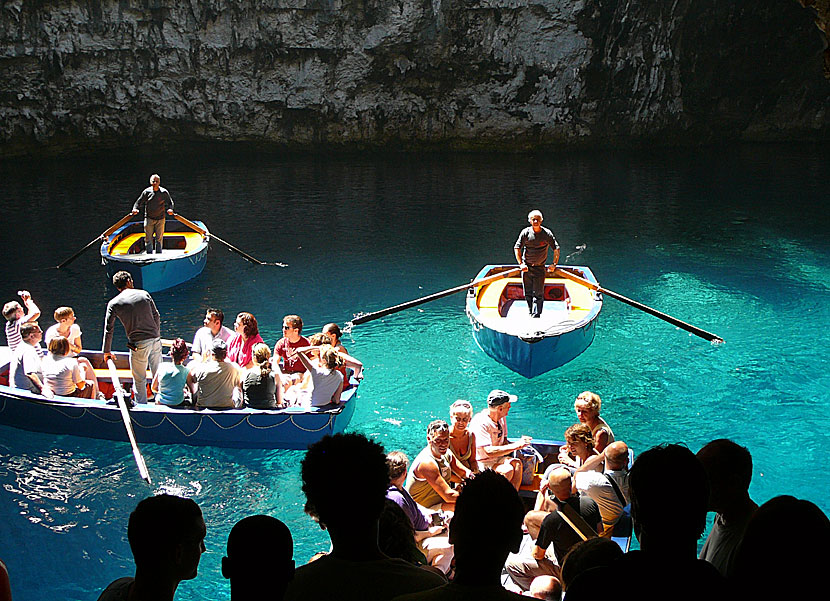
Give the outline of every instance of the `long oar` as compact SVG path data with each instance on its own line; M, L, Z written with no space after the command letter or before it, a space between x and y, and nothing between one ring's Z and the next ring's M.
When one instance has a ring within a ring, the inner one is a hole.
M519 267L491 276L486 277L479 280L464 284L439 292L381 310L359 316L350 321L352 325L356 325L364 323L413 307L456 293L464 291L472 287L476 287L491 283L500 279L514 274L520 271Z
M116 367L112 359L108 359L107 364L112 381L115 388L115 394L128 437L131 445L135 461L142 479L151 485L151 479L143 457L138 447L134 432L130 415L126 403L117 373ZM134 382L134 386L140 385L138 382ZM141 384L146 386L146 382Z
M63 262L56 266L57 270L64 267L74 260L93 245L107 237L120 227L129 221L134 216L130 213L111 226L97 237L89 242L89 243Z
M661 319L709 341L720 342L725 342L722 338L714 334L701 329L657 310L593 283L560 268L555 268L555 274L571 280L589 288L600 292Z
M203 235L207 235L212 239L214 239L224 245L230 250L237 253L250 262L261 265L270 265L274 266L287 267L286 264L279 262L264 262L255 258L220 238L214 234L207 231L188 219L178 214L174 214L175 219L199 233Z

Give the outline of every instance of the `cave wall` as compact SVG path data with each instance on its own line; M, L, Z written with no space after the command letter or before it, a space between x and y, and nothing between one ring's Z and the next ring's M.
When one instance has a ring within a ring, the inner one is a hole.
M816 10L793 0L675 0L671 2L632 0L6 0L0 2L0 156L203 140L242 141L287 148L458 148L515 149L570 145L586 146L704 144L722 140L827 140L830 135L830 84L822 72L827 38L817 25Z

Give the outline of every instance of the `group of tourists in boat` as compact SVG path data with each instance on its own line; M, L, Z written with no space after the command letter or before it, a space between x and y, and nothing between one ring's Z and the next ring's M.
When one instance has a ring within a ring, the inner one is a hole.
M123 324L128 340L133 402L141 404L148 402L147 372L149 368L151 402L177 409L231 409L235 408L276 409L291 407L319 407L339 404L342 391L350 386L350 376L361 379L363 364L348 354L341 342L341 329L332 322L310 337L303 336L303 320L297 315L286 315L283 320L282 337L275 344L273 353L260 335L256 318L249 312L238 313L232 329L224 327L224 312L214 308L207 309L202 326L195 335L191 346L180 337L171 341L169 354L172 361L163 361L159 313L150 293L135 287L131 275L123 270L112 277L118 293L107 305L102 349L104 362L110 357L116 317ZM54 311L55 323L43 333L37 321L41 313L29 291L19 291L22 302L11 301L2 308L6 321L6 336L11 353L8 385L48 397L106 398L99 388L95 366L82 354L81 331L72 307L60 307ZM46 352L40 344L44 337L47 347Z

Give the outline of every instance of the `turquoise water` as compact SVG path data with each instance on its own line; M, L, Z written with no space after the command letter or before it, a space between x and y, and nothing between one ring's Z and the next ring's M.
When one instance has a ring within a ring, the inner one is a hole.
M607 297L593 345L571 364L529 381L489 359L474 345L460 294L354 328L343 342L368 368L351 428L412 456L423 444L425 425L458 398L467 398L479 409L491 388L504 388L520 396L509 417L510 433L557 439L574 420L573 397L587 388L603 396L603 415L619 436L639 451L662 442L684 442L694 451L711 439L728 436L751 449L755 463L751 495L759 503L783 492L812 500L829 513L830 480L822 466L830 421L830 380L827 355L830 320L830 221L827 215L830 153L816 148L744 147L679 154L586 153L538 157L496 156L282 157L203 148L152 156L143 154L0 164L6 192L3 232L3 302L28 287L48 317L58 304L74 306L88 348L100 344L102 311L111 293L94 250L63 271L43 269L66 258L126 212L152 172L160 172L182 215L204 220L215 233L262 260L288 262L289 268L257 267L213 244L205 272L192 282L154 296L163 317L162 335L192 337L207 305L256 314L266 342L276 341L283 314L300 313L311 332L330 320L343 324L359 311L368 312L469 281L483 264L510 261L512 245L529 209L540 207L567 255L587 245L570 263L590 265L602 285L724 337L726 344L715 346ZM209 530L198 579L180 585L178 600L227 597L219 566L229 528L242 516L270 512L292 528L298 563L328 545L327 538L302 512L298 452L141 446L154 482L152 490L139 480L128 445L24 432L0 426L0 556L9 564L15 601L39 600L46 589L57 599L93 599L110 580L133 572L125 522L136 501L155 491L191 495L203 507Z

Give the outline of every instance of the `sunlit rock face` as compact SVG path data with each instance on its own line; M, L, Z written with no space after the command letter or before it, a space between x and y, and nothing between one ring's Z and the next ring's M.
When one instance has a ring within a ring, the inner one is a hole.
M0 4L0 156L200 140L251 141L274 147L459 148L512 149L567 145L697 144L726 139L827 139L830 135L830 85L822 74L825 34L817 28L815 11L794 0L628 0L8 0Z

